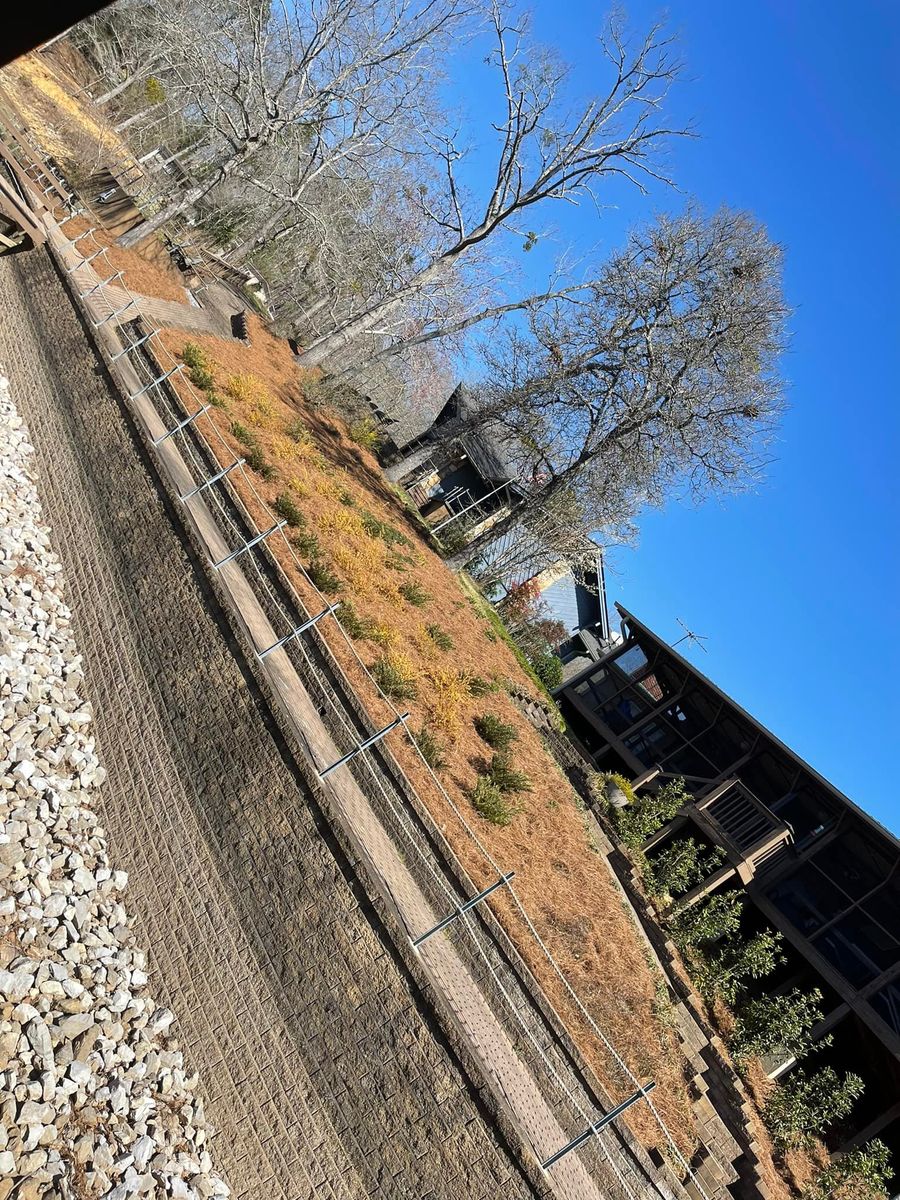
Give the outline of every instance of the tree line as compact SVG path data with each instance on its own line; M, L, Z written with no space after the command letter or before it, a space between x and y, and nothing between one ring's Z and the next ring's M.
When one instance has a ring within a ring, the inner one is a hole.
M563 230L572 205L602 205L607 195L674 183L665 165L676 140L689 132L667 118L667 96L682 70L670 38L659 24L636 36L614 19L600 33L593 90L579 97L566 62L534 39L528 18L511 0L236 0L120 0L71 34L104 78L95 93L144 150L158 142L178 153L191 179L121 241L128 245L188 212L218 240L227 259L256 267L269 281L279 318L298 338L301 362L350 392L375 368L387 373L408 405L434 401L462 350L476 401L457 434L488 428L514 449L522 499L493 535L520 529L574 565L591 554L592 541L630 538L641 509L676 494L696 497L750 485L761 475L784 402L779 365L788 315L782 292L782 252L752 215L725 209L707 215L694 206L650 220L609 257L572 264L564 255L537 286L516 266L555 220ZM443 85L459 63L476 55L495 107L484 128L449 110ZM483 538L458 550L460 563L482 552Z

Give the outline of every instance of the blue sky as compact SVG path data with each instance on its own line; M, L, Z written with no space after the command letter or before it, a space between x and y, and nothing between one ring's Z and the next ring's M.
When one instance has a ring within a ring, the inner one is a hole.
M556 246L612 248L628 226L660 209L677 210L690 195L710 210L723 203L752 211L786 249L786 294L793 309L792 346L785 362L790 405L767 482L754 494L645 514L639 548L612 555L609 593L670 641L683 634L676 617L706 637L707 653L682 646L698 667L829 779L896 833L900 833L897 771L900 659L900 301L900 149L900 6L886 2L760 2L736 5L694 0L670 7L667 22L677 35L686 78L673 95L668 109L678 121L692 122L701 137L674 145L668 165L684 195L657 190L646 200L622 190L604 196L614 207L598 216L592 208L544 213L557 227L556 237L527 263L536 276ZM575 94L586 94L600 67L596 40L604 9L585 0L535 0L535 32L571 62ZM483 125L491 109L483 70L473 58L461 81L470 117ZM635 2L628 7L629 25L639 30L661 15L658 6Z

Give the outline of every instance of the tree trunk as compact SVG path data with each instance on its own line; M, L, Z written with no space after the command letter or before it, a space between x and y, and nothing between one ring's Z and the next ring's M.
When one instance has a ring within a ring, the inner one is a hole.
M153 217L143 221L117 238L116 244L124 248L131 248L156 232L171 219L178 216L189 208L204 195L207 188L197 187L185 193L176 200L164 207Z
M266 241L267 237L289 209L290 205L283 205L276 209L270 216L251 237L247 238L229 253L233 261L240 262Z
M146 116L152 111L152 105L127 118L114 126L114 132L120 133Z
M157 55L149 59L129 74L121 81L95 100L96 104L101 105L105 104L123 92L153 66L161 56Z
M445 267L444 260L438 260L422 270L417 276L397 292L381 301L372 309L348 320L331 333L323 336L311 345L300 358L300 365L305 367L322 365L323 361L345 349L361 334L370 331L424 286L443 274Z

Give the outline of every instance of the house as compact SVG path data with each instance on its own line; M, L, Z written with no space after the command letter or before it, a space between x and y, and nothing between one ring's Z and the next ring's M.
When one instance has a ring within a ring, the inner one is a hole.
M399 416L382 414L382 460L387 478L403 487L435 534L445 543L474 536L511 510L532 484L523 454L503 433L490 427L471 429L466 424L473 412L472 397L462 382L435 412L419 408Z
M752 923L782 932L786 963L754 986L771 994L820 989L824 1016L813 1031L813 1069L826 1065L863 1076L865 1092L831 1149L848 1149L877 1136L886 1142L900 1162L900 841L815 771L627 610L617 606L623 622L623 639L562 684L556 695L574 741L593 767L648 781L683 776L693 799L642 847L650 859L686 833L722 852L725 861L681 900L690 904L721 888L741 888ZM790 1071L795 1062L786 1048L765 1064L772 1078Z

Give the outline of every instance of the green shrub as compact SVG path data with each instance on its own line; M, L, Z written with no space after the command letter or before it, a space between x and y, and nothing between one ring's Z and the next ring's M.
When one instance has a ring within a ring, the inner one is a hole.
M516 769L513 765L511 755L506 751L501 751L494 754L491 759L487 774L492 783L503 793L517 793L531 791L531 783L527 774Z
M323 593L332 594L339 592L341 588L341 582L338 577L321 558L311 558L307 566L307 573L314 586Z
M388 523L381 520L367 510L361 510L360 517L363 529L369 536L383 540L388 547L400 545L411 546L410 540L402 533Z
M499 686L495 680L487 680L479 675L469 676L468 683L468 690L470 695L474 698L482 698L487 695L496 692Z
M530 661L531 666L540 681L548 691L552 691L561 685L563 678L563 664L551 651L537 653L531 656Z
M880 1200L888 1194L888 1185L894 1174L891 1165L889 1148L879 1139L873 1139L864 1146L854 1149L843 1155L823 1170L812 1185L804 1193L804 1200Z
M715 953L699 956L691 968L691 973L701 993L709 999L717 996L731 1006L746 989L748 980L762 978L770 974L778 964L787 961L778 951L784 939L780 932L764 930L747 939L736 934L728 938Z
M294 528L305 525L305 520L298 506L289 492L283 492L278 495L273 505L274 510L277 515L287 521L288 525Z
M393 657L386 655L377 660L371 667L371 673L382 690L387 696L401 700L414 700L418 694L418 686L407 669Z
M449 651L454 649L454 642L451 636L445 631L435 624L430 624L426 626L426 632L433 643L442 651Z
M342 601L336 613L339 622L349 636L355 640L359 640L365 637L366 623L358 614L350 601Z
M647 861L644 876L648 888L653 895L678 897L705 879L724 861L725 853L717 847L707 851L692 837L675 839L651 861Z
M745 901L743 892L734 891L716 892L706 899L676 913L668 922L671 936L681 951L699 947L734 933L739 929Z
M676 815L691 798L685 787L684 780L679 778L668 782L655 792L643 792L629 808L614 810L614 817L622 842L635 849L639 849L648 838Z
M271 480L275 478L277 474L276 470L267 460L262 449L258 444L247 448L244 455L247 466L266 480Z
M479 816L493 824L500 826L508 826L518 811L517 807L510 803L508 798L492 780L483 775L479 775L475 787L470 794L471 802Z
M223 407L225 403L224 399L216 392L215 381L209 361L201 347L194 342L186 342L179 356L188 369L188 377L193 385L204 393L208 402L219 407Z
M234 420L231 424L231 431L233 436L241 443L248 448L255 447L258 445L256 438L243 424Z
M786 1080L778 1085L767 1101L763 1115L767 1126L779 1148L809 1145L815 1137L824 1133L828 1126L847 1117L864 1090L862 1077L848 1072L842 1079L832 1067L825 1067L810 1075L801 1069L793 1071Z
M350 507L356 507L356 501L352 494L346 490L340 492L338 498L340 503L345 506Z
M410 581L402 583L398 589L399 593L407 602L416 607L424 607L430 602L431 598L430 594L416 581Z
M743 1058L762 1055L782 1049L799 1059L808 1052L812 1044L809 1037L810 1031L824 1016L821 1008L822 992L816 988L804 993L795 987L790 993L778 995L765 995L744 1004L738 1013L731 1039L731 1047L736 1057Z
M366 418L361 418L350 423L347 430L348 435L353 442L367 450L376 451L381 442L381 435L370 419Z
M518 740L518 735L514 727L504 722L494 714L485 714L474 718L473 722L476 732L481 739L494 749L500 751L507 750L514 740Z
M316 535L302 526L293 533L291 539L294 545L301 554L311 560L316 560L320 558L321 549L319 541Z
M308 428L302 420L296 419L288 425L285 432L290 439L299 444L311 444L312 437Z
M443 742L424 726L414 736L415 743L429 767L436 772L443 770L446 765L445 750Z

